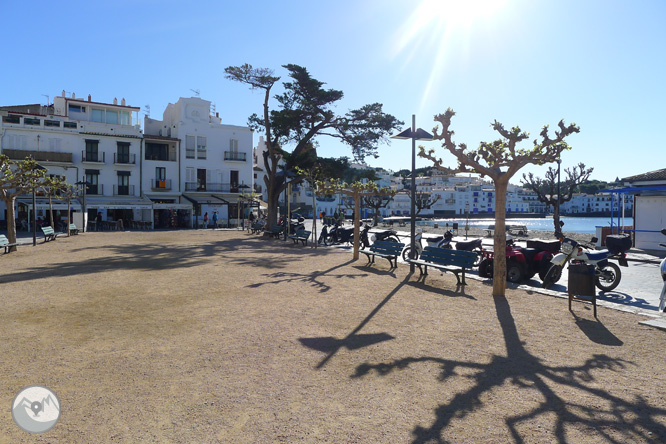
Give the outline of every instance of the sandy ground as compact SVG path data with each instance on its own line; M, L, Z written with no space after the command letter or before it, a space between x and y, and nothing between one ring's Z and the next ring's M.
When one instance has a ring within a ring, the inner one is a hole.
M665 332L638 325L639 316L600 308L597 321L588 306L577 302L571 314L565 300L508 288L506 298L492 298L490 284L469 279L467 287L457 287L454 275L431 273L424 282L402 265L392 272L384 259L368 268L364 257L354 262L348 250L298 246L241 232L202 231L90 233L30 247L0 257L0 412L0 443L168 442L185 443L507 443L654 443L666 441ZM55 391L61 402L61 421L45 435L29 435L14 424L10 411L12 399L24 386L41 384Z

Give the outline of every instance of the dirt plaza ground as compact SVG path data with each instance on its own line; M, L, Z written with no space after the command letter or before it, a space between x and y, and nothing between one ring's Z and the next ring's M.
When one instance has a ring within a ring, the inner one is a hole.
M86 233L0 256L0 411L0 443L149 442L204 443L506 443L654 443L666 441L665 332L639 325L640 316L600 307L597 321L588 307L578 302L570 313L565 300L509 288L506 298L492 298L490 284L470 279L465 287L457 286L454 275L431 273L424 282L405 265L392 272L384 259L367 268L365 256L354 262L349 251L332 248L310 248L234 231L193 230L187 231ZM61 421L45 435L29 435L14 424L10 411L13 397L25 386L43 385L57 393L61 404Z

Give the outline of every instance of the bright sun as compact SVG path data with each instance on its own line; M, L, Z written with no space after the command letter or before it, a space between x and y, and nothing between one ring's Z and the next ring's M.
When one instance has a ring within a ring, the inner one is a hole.
M423 100L427 100L433 91L434 87L440 80L448 57L454 51L467 51L472 34L481 31L484 25L488 24L502 14L508 0L422 0L407 19L397 32L394 56L403 58L405 69L415 60L422 60L426 58L432 62L428 84L424 87Z

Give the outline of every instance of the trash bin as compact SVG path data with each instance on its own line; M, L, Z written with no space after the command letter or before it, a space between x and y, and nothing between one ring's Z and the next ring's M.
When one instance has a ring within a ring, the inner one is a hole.
M568 287L569 309L571 311L572 300L579 300L589 302L593 305L595 318L597 317L596 302L595 275L595 267L592 265L582 263L580 264L569 264Z

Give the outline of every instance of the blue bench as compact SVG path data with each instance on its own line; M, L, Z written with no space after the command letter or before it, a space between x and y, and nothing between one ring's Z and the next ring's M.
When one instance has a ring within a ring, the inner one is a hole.
M265 233L275 238L278 238L283 234L284 228L282 225L278 224L272 226L270 230L265 230Z
M406 244L396 242L384 241L377 241L368 248L370 249L363 249L358 252L365 254L368 258L368 264L373 263L375 256L384 258L388 260L392 268L397 268L397 257L400 256Z
M300 241L304 246L307 246L307 243L309 238L311 234L311 231L303 230L298 230L295 234L288 236L288 237L294 241L294 244L296 244Z
M76 226L76 225L72 223L70 224L69 225L69 231L71 235L75 235L79 234L79 230Z
M44 235L44 242L55 240L59 234L64 234L59 232L55 232L53 228L49 226L45 226L47 227L41 227L41 229Z
M5 235L0 235L0 247L4 247L5 251L5 254L8 253L11 247L15 247L19 245L18 243L10 243Z
M421 276L426 276L428 267L435 268L444 271L454 273L459 284L466 285L465 278L465 270L473 268L477 256L476 252L448 249L426 246L418 259L408 259L407 263L418 265ZM462 281L459 275L462 274Z

